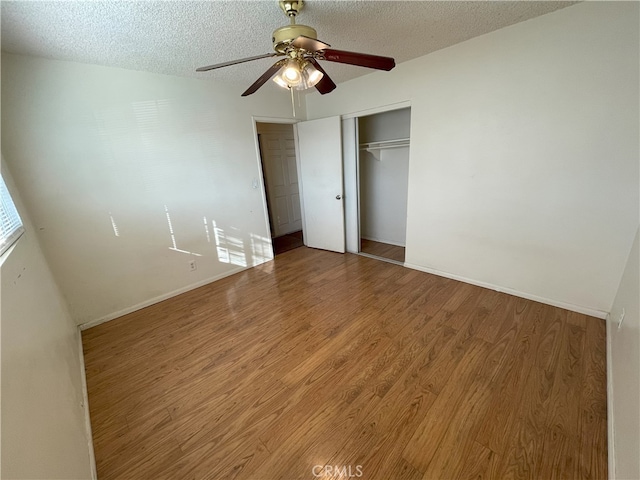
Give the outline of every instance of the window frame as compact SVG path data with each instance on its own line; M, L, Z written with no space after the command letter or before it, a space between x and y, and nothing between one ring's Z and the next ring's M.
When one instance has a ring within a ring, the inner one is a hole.
M24 224L6 183L3 176L0 173L0 257L4 257L5 253L14 245L25 232Z

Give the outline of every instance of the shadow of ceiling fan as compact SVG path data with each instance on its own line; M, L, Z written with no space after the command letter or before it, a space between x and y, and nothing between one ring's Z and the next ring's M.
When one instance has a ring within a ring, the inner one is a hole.
M253 94L271 78L279 85L288 89L304 90L315 87L320 94L327 94L335 89L336 85L329 77L318 62L320 60L354 65L388 71L396 67L394 58L333 49L329 45L317 39L317 31L311 27L295 23L295 18L303 7L303 0L280 0L279 6L290 19L290 25L280 27L273 32L272 37L274 52L198 68L196 71L203 72L269 57L284 57L275 63L241 95L246 96Z

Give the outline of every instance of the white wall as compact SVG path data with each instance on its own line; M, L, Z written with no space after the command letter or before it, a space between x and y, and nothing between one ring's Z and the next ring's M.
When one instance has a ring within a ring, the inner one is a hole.
M360 230L362 238L390 244L404 246L406 242L406 228L407 196L409 161L409 147L381 151L381 159L376 159L372 154L365 151L360 151Z
M360 142L362 143L402 139L410 138L411 120L411 112L410 108L403 108L401 109L393 110L370 115L361 116L358 120L359 124L359 128Z
M360 203L360 232L362 238L402 246L406 245L406 225L409 158L409 146L395 149L381 150L378 158L365 150L361 150L359 155ZM410 138L410 109L401 109L358 118L360 143L365 143Z
M88 441L85 432L81 370L79 356L78 332L41 251L34 229L14 187L12 180L3 164L2 172L27 230L1 265L1 344L2 386L1 477L5 479L91 479Z
M637 232L615 299L608 321L608 336L610 362L608 371L611 397L609 401L612 409L609 413L609 421L613 423L613 438L609 437L610 451L614 451L613 461L615 474L614 479L640 479L640 304L640 250L639 233ZM618 329L619 320L624 309L624 320Z
M378 72L346 82L328 96L310 95L306 98L309 119L356 112L407 101L411 103L411 140L406 261L415 267L502 288L513 293L602 316L610 309L637 223L639 198L638 189L638 81L638 2L585 2L488 34L400 65L390 72Z
M259 92L248 98L239 97L245 85L229 86L198 79L174 77L98 66L5 54L2 58L2 149L38 231L45 254L69 306L72 317L80 324L114 316L151 301L224 276L272 257L259 171L252 116L291 117L291 104L287 93ZM165 206L170 216L177 252L173 247ZM197 261L197 271L189 271L188 260Z

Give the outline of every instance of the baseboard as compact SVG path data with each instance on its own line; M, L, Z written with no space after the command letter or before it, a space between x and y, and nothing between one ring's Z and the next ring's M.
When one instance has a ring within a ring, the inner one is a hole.
M366 236L361 236L361 239L378 242L401 247L405 247L407 245L396 242L394 242L378 238Z
M602 319L606 318L607 312L571 304L550 299L504 287L485 282L475 280L435 269L408 263L404 263L406 267L432 274L493 290L553 306Z
M607 386L607 426L608 436L607 440L608 458L608 479L613 480L616 478L615 467L615 439L614 404L614 400L612 362L612 335L611 331L612 325L611 319L607 315L606 322L606 338Z
M246 267L237 267L229 271L206 279L145 301L99 318L85 322L79 325L79 329L82 331L96 326L114 319L158 303L181 294L195 289L216 281L252 268L258 264Z
M82 335L80 330L78 327L78 347L81 375L81 380L83 400L83 407L85 419L85 433L87 438L89 454L89 458L91 471L91 480L97 480L97 471L95 455L93 444L88 397L88 391L86 379L86 371L83 352Z

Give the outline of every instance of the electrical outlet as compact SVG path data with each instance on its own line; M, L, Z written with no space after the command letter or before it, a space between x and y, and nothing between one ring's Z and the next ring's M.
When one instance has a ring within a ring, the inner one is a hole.
M620 329L622 325L625 315L625 309L623 308L619 318L618 321L618 327L616 328Z
M189 267L190 271L195 271L197 269L196 262L195 260L189 260Z

